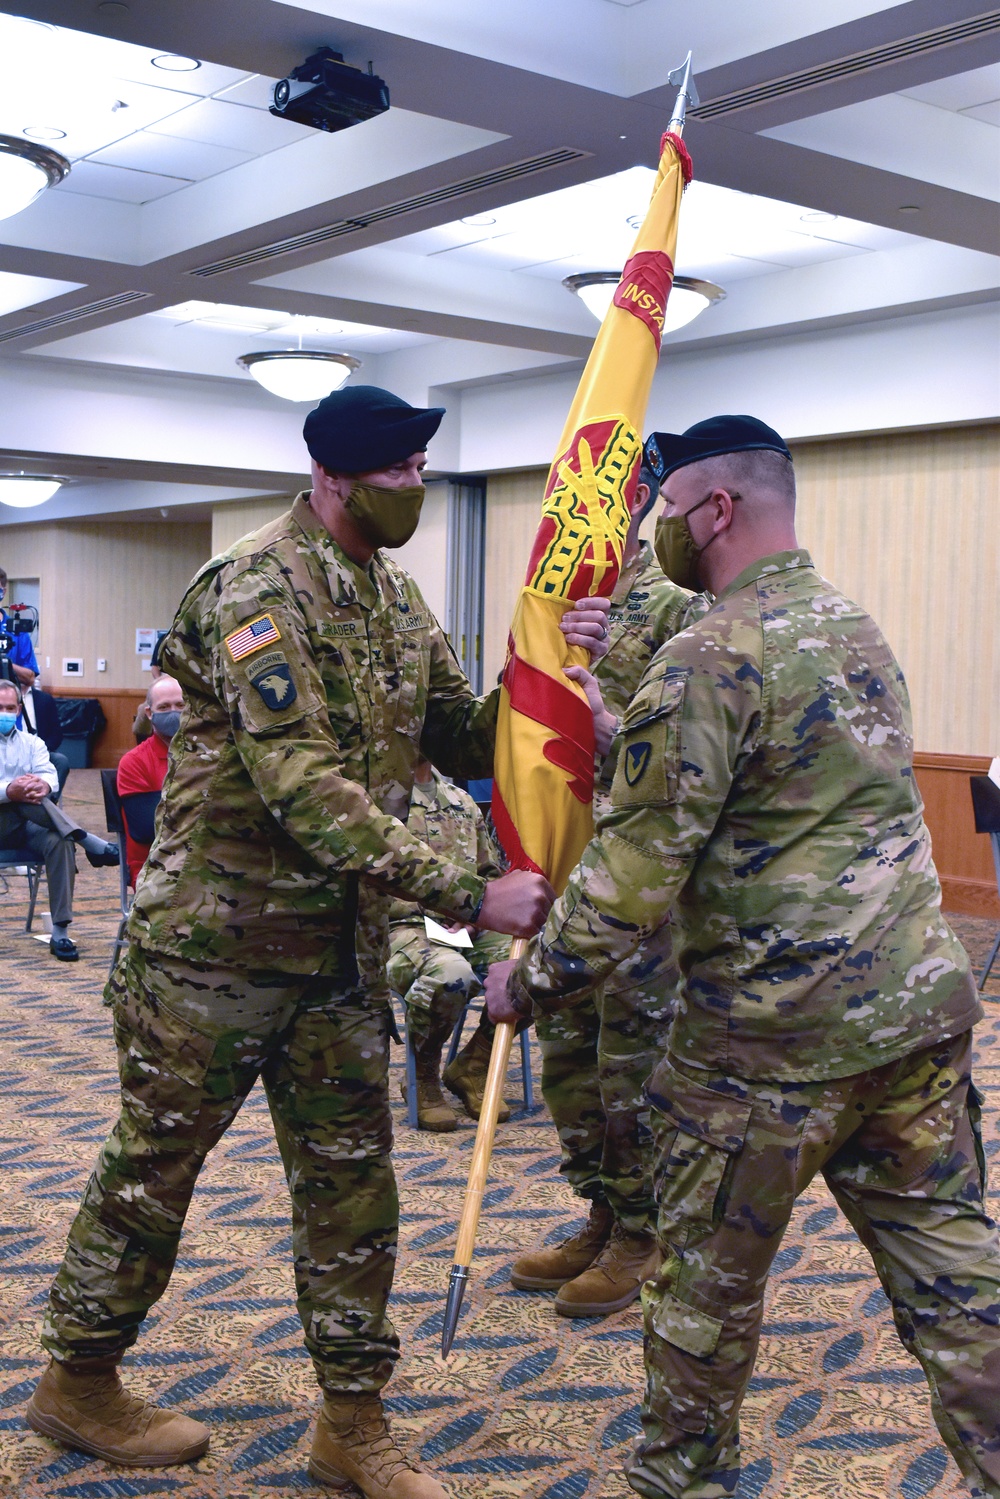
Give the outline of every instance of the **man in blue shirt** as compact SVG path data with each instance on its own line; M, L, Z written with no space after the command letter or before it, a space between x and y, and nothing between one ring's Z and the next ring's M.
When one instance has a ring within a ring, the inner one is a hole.
M39 669L29 633L8 636L8 659L16 680L23 690L32 687L39 673ZM4 597L7 591L8 578L6 572L0 567L0 608L2 608Z

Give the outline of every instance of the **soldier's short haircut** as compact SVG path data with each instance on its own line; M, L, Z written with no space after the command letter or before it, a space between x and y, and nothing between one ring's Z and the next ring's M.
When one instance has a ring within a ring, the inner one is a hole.
M13 680L5 678L0 678L0 689L5 688L12 690L15 694L19 704L23 703L23 693L19 683Z
M637 484L647 486L649 490L649 496L642 511L633 510L633 519L637 514L644 518L649 514L659 495L660 488L659 481L651 469L644 462L640 468Z
M782 454L772 450L760 449L725 454L703 460L699 465L709 483L735 491L746 497L765 492L794 505L796 493L793 463Z

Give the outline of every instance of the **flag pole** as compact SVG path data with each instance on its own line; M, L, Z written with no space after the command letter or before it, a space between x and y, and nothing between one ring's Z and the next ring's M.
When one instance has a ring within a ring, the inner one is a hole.
M447 1357L452 1346L471 1265L502 1095L514 1036L514 1024L501 1022L496 1027L461 1220L459 1225L454 1262L449 1281L441 1344L442 1357ZM509 956L516 960L522 955L528 943L522 939L514 939Z
M514 1031L512 1023L497 1024L477 1131L466 1194L458 1230L455 1257L449 1280L441 1343L442 1358L447 1358L453 1344L472 1259L497 1122L497 1116L506 1077ZM684 126L687 108L698 103L698 94L691 72L692 59L690 52L683 64L668 75L668 82L678 85L678 92L667 131L680 138ZM523 939L512 942L510 956L517 961L528 946Z

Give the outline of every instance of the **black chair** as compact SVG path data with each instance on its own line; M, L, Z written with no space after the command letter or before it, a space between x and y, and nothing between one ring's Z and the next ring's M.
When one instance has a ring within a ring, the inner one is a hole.
M6 869L17 870L23 868L26 872L29 899L27 916L24 931L31 932L41 878L45 871L44 860L28 849L0 849L0 875Z
M972 776L970 782L976 832L988 835L991 840L998 893L1000 895L1000 788L987 776ZM985 984L1000 948L1000 930L997 936L978 982L981 991Z
M131 897L128 865L126 855L126 830L122 802L117 790L116 770L104 769L100 772L105 811L107 831L116 837L119 848L120 919L114 942L109 971L113 971L119 953L124 943L124 932L131 909Z

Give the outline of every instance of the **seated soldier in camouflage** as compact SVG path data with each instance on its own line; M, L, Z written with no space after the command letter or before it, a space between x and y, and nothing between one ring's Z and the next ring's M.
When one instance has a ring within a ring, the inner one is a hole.
M390 957L387 979L406 1004L408 1037L414 1051L419 1129L448 1133L457 1127L457 1116L442 1095L440 1077L441 1053L468 1001L483 990L477 972L509 955L510 942L502 935L450 923L449 929L468 931L473 946L460 949L428 936L422 909L398 900L390 910ZM414 836L456 865L474 869L487 881L499 876L498 856L480 811L468 793L442 778L425 759L415 769L407 826ZM487 1066L493 1029L486 1020L485 1042ZM476 1030L471 1046L476 1044L482 1028Z
M901 670L873 620L819 576L795 537L792 456L777 433L751 417L712 418L679 435L657 433L646 450L659 466L664 504L655 546L668 577L715 595L710 612L658 651L622 720L611 806L544 926L520 962L497 965L486 979L491 1015L498 1021L572 1004L671 918L681 983L666 1054L650 1078L661 1269L643 1288L647 1381L642 1440L628 1470L630 1487L650 1499L704 1499L736 1493L740 1466L739 1414L758 1348L768 1274L797 1197L819 1171L872 1257L903 1342L927 1374L934 1418L973 1495L1000 1497L1000 1246L986 1207L978 1095L971 1082L972 1025L983 1016L965 952L941 915L941 893L913 772L909 703Z
M648 1101L643 1097L646 1082L665 1049L678 978L672 955L669 925L664 925L592 993L566 1009L535 1017L542 1059L542 1092L558 1131L562 1157L560 1169L578 1196L591 1204L586 1226L562 1243L521 1254L512 1267L511 1283L520 1290L556 1290L555 1311L566 1317L602 1317L637 1300L643 1283L658 1267ZM643 465L609 619L608 652L595 668L605 706L616 717L624 713L654 652L709 607L706 598L689 593L666 578L648 542L640 540L640 527L656 501L660 490L655 474ZM607 809L615 757L609 756L599 767L594 802L595 818Z

